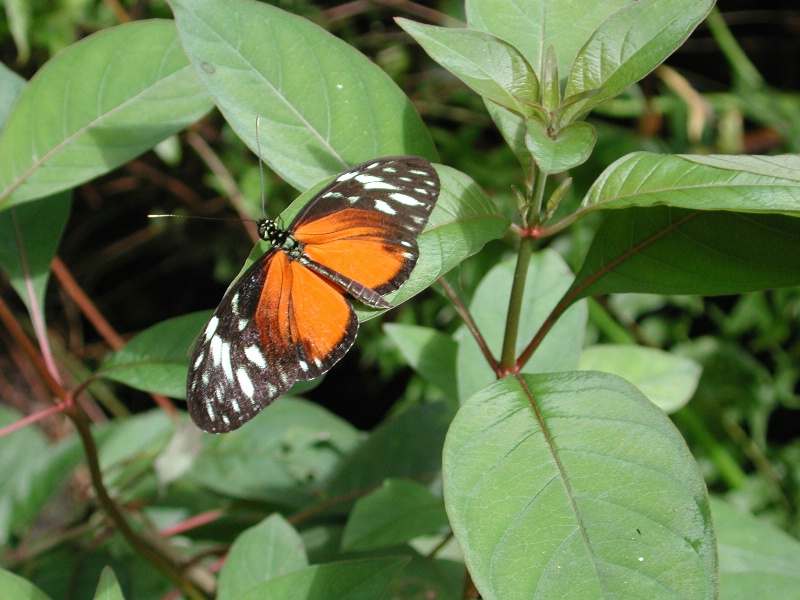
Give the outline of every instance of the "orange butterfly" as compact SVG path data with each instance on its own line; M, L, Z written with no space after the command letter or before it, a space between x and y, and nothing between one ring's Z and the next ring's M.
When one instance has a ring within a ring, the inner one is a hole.
M378 158L351 168L313 197L285 230L269 219L259 220L259 236L272 245L227 292L201 334L192 356L187 383L187 402L192 419L201 429L215 434L237 429L290 388L294 382L313 379L328 371L353 345L359 324L348 296L376 309L392 307L382 296L396 290L407 280L418 259L417 236L423 231L441 189L437 173L427 160L411 156Z

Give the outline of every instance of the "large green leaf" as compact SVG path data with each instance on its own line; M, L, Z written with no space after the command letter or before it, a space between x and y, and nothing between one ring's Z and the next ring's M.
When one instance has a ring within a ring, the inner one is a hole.
M712 510L719 543L721 597L727 600L750 600L754 598L797 598L800 585L800 542L766 522L744 513L722 500L712 499Z
M572 67L565 92L566 98L591 90L601 90L598 94L577 103L573 108L573 112L582 112L616 95L643 78L660 64L681 45L700 22L707 16L714 4L714 0L640 0L628 4L602 23L579 52Z
M190 476L203 486L229 497L260 500L284 506L302 506L318 498L345 457L349 456L362 441L362 435L346 422L319 406L296 398L283 397L236 431L220 436L202 435L203 447Z
M306 189L326 177L365 160L383 155L412 154L435 160L436 154L430 138L410 101L383 71L356 50L309 21L266 4L247 0L170 0L184 46L198 74L228 122L252 150L256 151L256 116L260 117L258 134L263 158L281 177L298 189Z
M397 19L398 24L420 44L430 56L484 98L523 115L532 114L531 102L539 102L539 85L537 77L525 59L513 46L487 33L469 29L455 29L431 26L404 19Z
M217 600L234 600L239 598L249 589L263 582L307 567L308 562L299 533L277 512L257 525L246 530L239 535L229 550L225 564L220 574Z
M0 142L0 208L51 195L103 174L135 157L196 120L210 109L211 103L179 46L174 23L167 21L152 20L136 22L104 30L88 37L56 55L37 73L22 92L6 122Z
M731 294L800 284L800 219L780 215L706 211L693 211L660 207L611 212L598 229L584 262L568 295L572 300L593 295L620 292L709 295Z
M750 212L800 213L800 155L754 156L709 155L666 155L643 152L637 152L621 158L607 168L591 187L583 201L583 211L602 209L652 206L661 204L678 207L703 210L724 210Z
M383 558L367 560L342 562L314 566L270 580L249 590L239 600L262 600L266 598L273 600L360 600L381 598L383 594L406 561L402 558Z
M545 250L534 255L529 266L521 311L522 313L517 341L517 356L527 346L572 282L572 276L562 258L555 251ZM495 266L482 280L473 297L470 307L470 312L494 357L499 358L503 342L508 305L515 269L514 259L509 259ZM577 368L583 341L588 311L585 304L579 304L566 311L543 340L535 355L522 367L525 373L563 371ZM496 375L484 358L477 343L465 327L458 332L460 342L457 358L459 397L464 400L496 380Z
M485 600L516 598L590 598L635 596L641 598L717 598L717 557L704 481L685 443L668 418L631 385L616 376L594 372L525 375L519 380L510 377L496 382L467 401L453 421L444 448L443 473L446 508L473 580Z

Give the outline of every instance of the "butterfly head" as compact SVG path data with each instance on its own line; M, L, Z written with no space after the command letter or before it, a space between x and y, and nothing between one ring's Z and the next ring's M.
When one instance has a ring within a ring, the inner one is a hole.
M288 254L293 258L297 258L302 252L302 246L292 234L287 230L280 227L274 220L265 218L258 221L258 232L259 236L262 240L267 241L274 247L282 250Z

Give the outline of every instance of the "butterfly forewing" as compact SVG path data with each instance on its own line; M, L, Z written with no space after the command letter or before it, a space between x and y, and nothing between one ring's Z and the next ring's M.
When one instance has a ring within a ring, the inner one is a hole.
M226 294L197 341L191 361L187 385L187 401L193 421L205 431L219 433L236 429L289 389L294 382L315 378L330 369L352 346L359 325L347 295L376 308L391 307L381 296L399 288L408 278L418 258L417 236L424 229L439 192L439 178L429 162L416 157L390 157L363 163L342 174L309 201L285 232L264 220L272 245L242 276Z

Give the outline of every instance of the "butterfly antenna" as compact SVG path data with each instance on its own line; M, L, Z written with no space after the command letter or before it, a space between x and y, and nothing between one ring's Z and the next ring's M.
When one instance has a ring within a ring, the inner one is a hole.
M265 201L265 194L264 177L263 162L261 157L261 153L259 131L259 124L260 116L256 116L256 141L260 175L261 198L262 212L262 218L266 218Z

